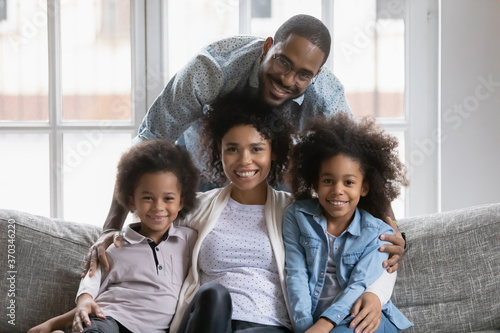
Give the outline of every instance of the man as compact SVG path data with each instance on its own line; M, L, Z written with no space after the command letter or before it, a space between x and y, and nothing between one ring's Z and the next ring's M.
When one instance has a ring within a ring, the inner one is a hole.
M342 84L332 73L322 68L330 53L331 39L328 29L320 20L308 15L297 15L286 21L277 31L274 37L265 39L247 36L237 36L221 40L207 46L173 77L153 104L144 118L134 142L156 138L163 138L173 141L183 135L179 140L194 157L198 155L197 147L199 130L199 121L202 117L204 108L218 98L232 91L242 91L249 94L257 94L267 103L274 106L274 111L282 115L297 129L303 128L309 118L319 114L332 114L338 112L351 112L345 96ZM105 268L108 264L104 254L106 248L113 239L107 235L122 228L127 212L113 201L100 238L89 251L85 269L95 270L98 256ZM397 236L385 235L383 239L392 242L392 246L385 245L379 250L390 253L391 257L383 264L391 272L395 271L405 243L395 224L389 218L388 222L396 231ZM353 320L353 324L358 324L365 317L360 313L360 317Z
M266 39L248 36L237 36L218 41L204 48L173 77L151 107L143 121L135 141L161 137L171 141L176 140L183 132L180 142L185 145L192 156L197 157L198 129L199 120L203 115L204 107L218 98L234 90L260 95L267 103L275 107L275 111L283 116L297 129L301 129L309 118L319 114L332 114L339 111L351 112L345 97L343 87L339 80L328 70L320 71L330 52L331 39L328 29L320 20L308 15L297 15L286 21L276 32L274 40L270 36Z

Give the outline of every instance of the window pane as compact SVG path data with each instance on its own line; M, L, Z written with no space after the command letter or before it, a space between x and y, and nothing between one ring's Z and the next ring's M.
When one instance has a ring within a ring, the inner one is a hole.
M298 14L308 14L321 19L321 0L310 0L306 2L298 0L252 0L252 12L251 31L252 35L263 37L274 37L274 34L281 24L291 17Z
M172 76L181 68L204 46L214 41L224 37L238 35L239 23L238 24L239 12L239 4L238 0L220 0L216 1L208 0L170 0L168 3L168 36L169 54L168 61L169 75Z
M64 219L73 221L102 226L107 215L111 202L116 175L116 166L123 152L127 150L130 145L131 135L123 133L103 133L97 129L84 133L71 133L63 135L63 166L62 170L63 184Z
M12 209L31 213L44 216L50 216L50 205L49 134L36 134L4 133L0 135L0 155L2 158L2 163L0 163L0 208L5 209Z
M61 11L62 67L63 115L63 120L131 120L131 61L130 26L130 2L125 0L115 1L98 0L88 1L69 0L61 3Z
M379 117L404 117L404 83L405 79L404 62L404 22L405 0L335 0L334 5L334 27L333 36L334 40L333 55L335 73L344 84L346 95L355 115L371 115Z
M0 8L0 121L48 121L48 58L47 35L47 8L46 1L33 1L9 0L0 2L4 4Z

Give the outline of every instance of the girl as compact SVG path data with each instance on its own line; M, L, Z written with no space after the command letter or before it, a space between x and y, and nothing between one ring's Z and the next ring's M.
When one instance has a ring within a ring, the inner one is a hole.
M296 202L286 210L283 225L283 234L286 255L287 287L291 310L296 332L354 332L349 326L353 318L349 315L354 303L367 287L383 274L382 262L387 259L387 254L378 250L382 243L379 239L380 234L393 233L393 229L381 220L393 199L397 197L401 185L407 185L403 166L396 153L397 141L377 127L374 120L366 119L358 121L340 113L328 118L315 119L300 138L292 153L293 164L289 176ZM412 325L390 301L383 304L381 322L378 332L396 332ZM357 332L372 332L379 326L376 320L365 327L358 326Z
M174 226L173 221L179 216L183 216L194 208L196 200L197 176L198 172L186 151L163 140L151 140L136 145L123 155L118 165L117 181L115 196L121 204L129 209L140 219L139 223L130 224L125 230L120 247L110 246L106 253L111 265L111 271L102 273L99 269L91 279L88 275L81 281L77 297L77 308L64 315L52 319L30 330L30 333L43 332L70 327L74 318L73 331L117 333L126 332L165 332L175 312L177 301L181 287L189 269L192 249L196 239L196 232L190 228ZM89 318L89 313L96 314Z

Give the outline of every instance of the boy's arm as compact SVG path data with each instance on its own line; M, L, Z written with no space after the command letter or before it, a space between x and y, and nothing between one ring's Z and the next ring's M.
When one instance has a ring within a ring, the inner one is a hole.
M294 213L293 204L285 212L283 220L283 238L285 249L285 258L286 280L287 291L290 307L291 316L293 320L293 324L296 332L303 332L314 324L311 311L311 298L308 283L308 276L306 262L306 256L301 245L299 244L300 230Z
M83 323L87 327L91 326L91 322L88 314L94 314L98 317L102 319L106 319L106 318L102 311L91 295L87 293L83 293L77 297L77 304L73 318L72 327L72 332L83 332Z
M73 319L76 312L76 308L66 313L50 319L39 325L28 330L28 333L49 333L55 330L65 330L72 326Z
M103 276L101 271L98 267L92 277L89 272L80 282L79 288L76 297L76 307L72 323L73 331L79 332L83 332L83 323L86 326L90 326L89 314L93 314L105 320L105 317L102 311L95 301L100 289Z

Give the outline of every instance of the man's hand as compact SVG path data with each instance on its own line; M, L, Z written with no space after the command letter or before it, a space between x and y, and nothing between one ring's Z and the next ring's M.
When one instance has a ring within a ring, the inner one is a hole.
M386 268L388 273L392 273L398 270L398 263L404 253L405 240L403 238L400 231L399 232L398 226L394 223L390 217L386 217L385 222L394 229L395 235L384 234L380 236L380 239L392 243L392 245L385 244L380 247L378 251L389 253L389 259L383 262L383 267Z
M84 266L81 274L81 278L84 278L88 271L90 277L93 277L99 263L103 270L109 271L109 264L105 253L107 248L113 243L114 243L116 247L121 247L123 237L121 233L116 231L110 230L112 231L104 232L90 248L85 258Z
M87 327L91 326L91 322L88 314L94 314L98 317L102 319L106 318L99 307L90 294L85 293L80 295L77 300L76 311L74 317L72 331L75 332L83 332L83 323Z
M313 326L308 329L305 333L329 333L334 327L334 325L330 322L324 318L320 318Z
M379 298L374 294L369 292L365 292L357 299L353 306L351 310L351 314L355 317L351 322L349 328L351 329L355 329L355 333L372 333L376 331L380 325L382 313L381 310L381 302Z

